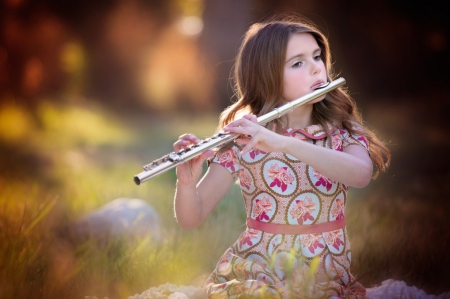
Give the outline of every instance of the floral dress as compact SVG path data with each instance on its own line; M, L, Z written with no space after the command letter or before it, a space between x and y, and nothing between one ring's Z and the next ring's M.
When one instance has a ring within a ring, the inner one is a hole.
M326 232L309 234L274 234L247 227L236 242L222 255L214 271L207 280L204 287L209 298L252 298L256 297L275 298L364 298L366 293L365 288L357 282L350 272L351 250L346 228ZM225 167L234 177L238 177L248 218L267 223L298 225L311 225L338 220L345 218L345 208L348 186L328 178L303 162L290 155L279 152L266 153L256 149L241 156L239 146L235 145L228 150L217 154L211 161ZM349 134L347 130L330 128L332 139L329 143L325 130L321 126L313 125L300 130L286 129L283 134L320 146L329 148L330 142L334 150L342 151L346 146L356 144L369 148L365 138L354 134Z

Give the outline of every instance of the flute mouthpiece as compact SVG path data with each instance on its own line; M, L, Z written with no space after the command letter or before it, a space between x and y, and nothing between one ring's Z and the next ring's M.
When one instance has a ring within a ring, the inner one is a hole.
M319 86L314 89L315 90L321 89L326 87L330 84L329 80L328 82L325 82Z

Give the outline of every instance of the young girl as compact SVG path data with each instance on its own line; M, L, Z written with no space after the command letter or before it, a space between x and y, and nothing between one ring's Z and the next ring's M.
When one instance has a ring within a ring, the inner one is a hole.
M239 135L239 139L223 147L216 153L210 150L177 168L177 186L174 203L177 220L184 229L191 229L200 225L225 194L235 179L239 179L247 214L247 227L236 242L224 253L204 286L209 298L265 297L282 298L328 298L332 297L365 298L365 288L355 280L350 271L350 246L345 225L345 205L349 186L360 188L367 186L374 172L376 176L388 166L390 159L389 151L363 124L354 102L344 90L339 88L305 105L301 106L263 127L257 123L257 117L311 92L324 83L334 79L328 42L315 26L292 18L253 24L246 34L235 62L235 87L238 101L222 112L219 129ZM173 146L176 151L198 142L198 137L185 133ZM209 157L212 162L203 178L198 182L202 173L202 165Z

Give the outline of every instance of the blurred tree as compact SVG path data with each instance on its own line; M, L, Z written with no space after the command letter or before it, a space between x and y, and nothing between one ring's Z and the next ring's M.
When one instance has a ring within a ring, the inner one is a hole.
M214 69L215 73L215 80L214 87L219 99L218 107L223 108L231 104L230 99L233 95L233 88L230 84L229 80L232 76L231 69L242 37L248 27L253 19L251 12L251 6L254 1L228 0L205 0L205 7L203 15L204 25L204 29L200 39L200 46L206 54L209 62Z
M0 95L8 94L13 97L18 96L28 99L28 103L34 100L36 95L42 92L51 92L62 84L64 80L64 73L59 69L57 59L60 45L67 39L67 30L62 22L44 8L42 4L37 1L5 1L0 4L0 18L1 22L0 43L1 68L0 73Z
M430 92L439 89L445 90L448 82L447 70L450 65L449 44L450 21L446 16L445 2L411 2L403 0L384 0L373 2L342 0L327 2L288 0L273 1L265 0L241 1L207 0L171 1L155 0L118 0L104 1L9 0L0 2L0 95L10 94L31 103L44 95L57 94L70 84L69 93L75 89L74 84L88 96L112 105L126 106L148 104L147 93L142 91L138 68L142 67L142 53L157 50L161 40L167 40L162 34L171 34L176 37L175 31L165 30L178 21L181 15L199 15L203 13L204 28L198 40L202 50L189 58L194 60L215 72L211 102L218 97L220 110L229 104L234 91L228 81L235 56L242 36L250 24L275 12L295 11L311 19L323 29L329 37L336 60L335 68L352 84L352 91L376 95L400 95ZM193 100L189 100L195 93L183 97L189 80L172 78L180 89L176 101L195 105ZM67 57L76 57L71 61L79 61L78 67L67 68ZM196 38L186 41L194 50ZM206 57L207 61L200 61L201 53ZM191 74L202 80L203 75Z
M0 63L2 67L0 73L0 97L4 100L4 95L8 94L17 100L32 103L46 95L52 95L56 98L66 87L71 75L67 68L73 71L77 55L85 61L77 61L85 65L78 70L84 69L83 94L106 101L110 104L126 106L138 103L139 94L133 70L139 62L139 49L150 43L167 24L171 22L176 11L172 1L144 0L129 1L125 0L101 1L62 1L47 0L41 1L31 0L1 1L0 8L1 29L0 42ZM68 68L68 57L72 64ZM76 73L79 81L80 74Z

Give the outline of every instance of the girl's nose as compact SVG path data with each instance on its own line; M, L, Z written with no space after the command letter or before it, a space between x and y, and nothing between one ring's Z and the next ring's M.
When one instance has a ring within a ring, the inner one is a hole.
M316 61L313 61L312 66L312 70L313 74L317 74L321 72L321 70L320 63Z

